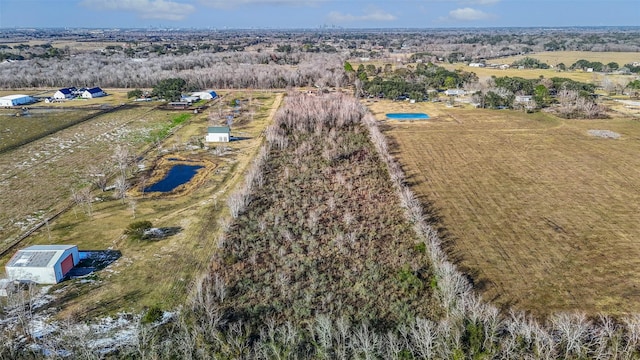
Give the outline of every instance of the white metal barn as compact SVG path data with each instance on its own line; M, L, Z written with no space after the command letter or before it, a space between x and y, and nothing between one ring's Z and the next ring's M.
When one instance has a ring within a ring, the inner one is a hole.
M215 91L211 90L206 90L204 91L196 92L192 93L191 97L192 96L198 97L203 100L208 100L217 98L217 95Z
M5 267L8 279L19 281L29 281L41 284L55 284L61 281L65 276L79 261L79 254L77 246L73 245L36 245L19 250L10 260Z
M230 142L230 129L227 125L222 127L208 127L208 132L205 139L206 142Z
M17 106L21 105L28 104L35 102L35 99L30 96L26 95L18 94L14 94L16 95L7 95L9 96L0 97L0 107L6 107Z
M94 88L87 89L81 93L82 98L88 98L86 99L101 97L106 96L106 94L102 89L98 87L94 87Z

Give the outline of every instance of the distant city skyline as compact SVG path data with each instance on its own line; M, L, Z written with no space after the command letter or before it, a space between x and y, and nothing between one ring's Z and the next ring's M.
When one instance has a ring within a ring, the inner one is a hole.
M640 26L640 4L635 0L457 0L226 0L0 0L0 28L26 27L31 28L69 27L74 28L141 28L145 27L235 29L267 28L276 29L333 27L348 28L452 28L475 27L560 27L583 26Z

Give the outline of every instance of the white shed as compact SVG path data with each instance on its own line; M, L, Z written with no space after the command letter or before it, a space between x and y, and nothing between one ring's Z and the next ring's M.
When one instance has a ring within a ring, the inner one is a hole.
M5 267L7 276L10 280L34 282L40 284L56 284L63 280L65 276L72 268L78 264L80 259L77 246L73 245L36 245L19 250L9 261Z
M222 127L208 127L208 130L205 141L208 142L230 142L230 129L227 125Z
M14 94L16 95L7 95L9 96L0 97L0 107L6 107L17 106L21 105L28 104L35 102L35 99L30 96L26 95L18 94Z
M519 103L528 103L533 101L533 96L529 95L516 95L514 101L514 102Z
M450 96L460 96L465 95L465 90L461 89L449 89L445 91L444 94Z
M95 88L90 88L85 90L81 93L82 98L88 98L86 99L101 97L106 96L106 94L102 89L98 87L93 87Z
M215 91L211 90L204 90L206 91L195 92L190 95L192 96L199 97L199 99L206 100L214 99L217 98L217 95Z

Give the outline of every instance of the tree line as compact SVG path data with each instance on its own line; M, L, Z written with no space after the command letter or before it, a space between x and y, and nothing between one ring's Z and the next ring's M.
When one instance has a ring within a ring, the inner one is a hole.
M36 59L20 61L4 64L0 69L0 87L5 88L38 87L65 87L71 84L81 84L85 86L117 87L122 88L151 88L162 80L172 78L183 78L189 86L202 89L209 88L279 88L320 85L345 86L347 80L341 68L344 60L339 54L311 53L298 53L277 55L262 53L194 53L187 55L174 55L154 56L144 59L132 59L122 55L104 56L97 54L87 53L64 59Z

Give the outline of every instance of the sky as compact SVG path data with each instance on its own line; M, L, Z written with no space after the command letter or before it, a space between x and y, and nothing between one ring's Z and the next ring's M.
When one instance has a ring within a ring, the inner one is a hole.
M0 28L26 27L31 28L65 27L76 28L158 28L249 29L273 29L335 27L346 28L422 28L529 27L603 26L640 26L640 0L0 0Z

